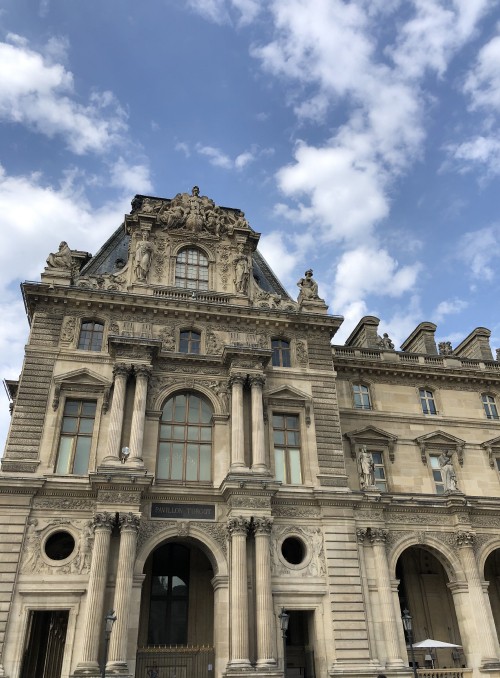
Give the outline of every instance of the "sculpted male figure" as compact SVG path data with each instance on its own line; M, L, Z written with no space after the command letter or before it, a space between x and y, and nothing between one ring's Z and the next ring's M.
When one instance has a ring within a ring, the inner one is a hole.
M313 300L319 299L318 292L318 284L314 281L313 276L313 272L311 268L305 272L304 277L300 279L297 283L297 285L300 289L298 299L298 303L301 303L302 301Z
M359 460L360 478L362 488L374 486L374 464L372 456L364 444L361 449Z
M441 470L441 474L443 482L445 492L453 492L457 491L457 483L455 471L448 451L443 451L443 453L439 456L438 460Z
M71 269L72 262L71 251L68 245L65 241L62 241L59 246L58 253L50 253L47 259L47 263L49 268L67 269Z

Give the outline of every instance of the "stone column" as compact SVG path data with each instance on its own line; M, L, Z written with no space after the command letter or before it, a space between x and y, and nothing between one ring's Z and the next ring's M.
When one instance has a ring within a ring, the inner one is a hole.
M364 547L365 540L368 530L359 528L356 531L356 537L358 545L359 562L362 584L365 592L364 596L366 611L365 613L367 624L369 643L372 661L378 664L377 655L377 649L376 636L373 624L373 615L372 602L370 592L368 585L368 579L366 571L366 567Z
M468 584L469 600L469 614L475 619L475 628L477 633L475 649L482 668L500 668L500 662L497 653L497 644L493 636L491 620L492 613L489 601L485 598L477 564L473 549L476 537L474 533L469 531L460 531L456 533L456 542L462 564Z
M257 667L277 667L276 656L275 621L274 617L271 578L271 558L270 554L271 544L270 540L272 525L272 519L265 517L261 518L255 518L253 522L255 539L255 554L256 566L255 575L256 597L257 652Z
M133 573L136 551L137 536L139 525L139 517L131 513L121 514L119 519L120 531L120 544L115 588L114 605L114 610L117 618L111 634L108 657L107 670L120 673L128 673L127 656L127 646L129 623L130 604L133 582Z
M244 420L243 397L243 385L246 377L243 375L235 375L230 378L231 388L231 449L231 471L248 470L245 464L244 451Z
M98 655L100 634L104 616L103 605L106 585L110 540L113 521L112 516L107 513L97 513L93 519L94 539L93 552L88 584L84 626L82 636L82 645L81 658L75 670L73 675L84 675L91 674L96 676L99 672Z
M386 655L387 659L386 663L387 667L402 667L404 664L400 651L398 626L401 622L395 613L390 575L385 549L385 545L387 538L387 531L383 529L371 529L367 532L373 547L375 565L375 569L377 576L377 587L379 596L380 608L380 615L377 615L383 629L384 635Z
M117 363L114 367L113 371L114 377L114 388L108 432L107 451L102 463L109 464L121 464L119 459L125 401L126 385L130 367L122 363Z
M137 466L143 466L142 452L144 432L146 405L148 380L151 374L151 367L144 365L139 365L134 367L136 378L134 403L130 439L130 455L128 463Z
M252 470L259 472L264 472L269 471L266 464L265 451L264 422L263 402L262 393L265 380L264 375L250 375L251 395L251 410L252 432Z
M236 669L250 669L249 652L248 613L247 553L246 546L247 536L250 522L241 516L237 518L231 518L228 522L228 531L231 538L231 567L230 600L231 626L230 630L231 646L229 667Z

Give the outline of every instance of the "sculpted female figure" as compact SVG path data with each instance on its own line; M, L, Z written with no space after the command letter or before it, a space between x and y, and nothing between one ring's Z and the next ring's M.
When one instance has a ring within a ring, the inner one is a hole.
M153 246L149 241L147 231L142 231L142 237L143 239L138 242L136 247L134 263L134 268L137 280L142 282L146 281L147 275L150 269Z
M375 481L374 476L374 464L372 456L365 445L362 445L361 451L359 459L360 479L362 488L369 487L373 486Z

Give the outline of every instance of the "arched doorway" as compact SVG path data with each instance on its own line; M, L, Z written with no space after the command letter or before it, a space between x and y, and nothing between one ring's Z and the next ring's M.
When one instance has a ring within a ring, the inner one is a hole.
M449 578L445 568L431 550L423 547L412 546L401 553L396 566L396 576L400 581L398 593L401 610L409 609L413 620L413 643L419 642L427 638L461 645L460 633L452 594L448 586ZM460 649L446 648L428 649L415 649L415 660L420 668L445 668L464 666L464 657ZM408 644L410 639L406 637L409 661L412 662Z
M139 626L136 676L154 676L157 669L159 675L174 675L178 678L205 678L214 674L214 593L212 583L214 575L212 565L203 551L188 540L170 540L158 546L147 558L144 568L145 579L143 585Z
M484 578L489 583L488 592L496 630L497 637L500 639L500 549L496 549L487 557L484 569Z

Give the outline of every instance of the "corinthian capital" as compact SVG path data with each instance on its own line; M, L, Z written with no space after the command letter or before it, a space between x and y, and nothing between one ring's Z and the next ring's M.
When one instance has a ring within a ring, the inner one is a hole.
M113 374L115 378L119 376L122 376L127 377L131 370L130 366L124 363L116 363L113 368Z
M460 531L455 533L456 543L457 547L471 547L475 544L476 537L475 533L468 531Z
M139 528L140 522L140 517L130 512L125 514L120 514L119 520L120 532L129 531L133 531L137 532Z
M358 528L356 531L356 536L358 543L363 544L364 541L367 534L367 530L362 528Z
M227 529L230 536L234 536L239 535L247 536L250 526L250 521L246 519L241 516L229 519L227 525Z
M137 378L145 378L146 380L150 377L152 373L152 369L151 366L145 365L135 365L134 367L134 371L136 375Z
M255 375L251 375L249 376L249 380L251 387L256 386L261 388L261 390L264 386L266 380L264 375L256 374Z
M257 536L258 534L265 535L270 535L271 533L273 521L272 518L266 517L261 517L257 518L254 518L253 523L254 532Z
M388 531L384 529L371 529L369 532L370 543L375 544L385 544L387 540L388 536Z
M114 524L114 517L110 513L106 512L96 513L92 520L92 527L94 531L101 530L106 530L111 531Z

